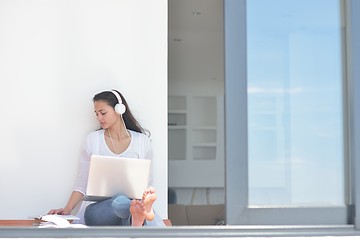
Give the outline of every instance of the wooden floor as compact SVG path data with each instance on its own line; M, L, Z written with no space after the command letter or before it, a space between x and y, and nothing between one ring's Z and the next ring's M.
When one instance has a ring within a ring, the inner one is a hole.
M35 220L34 220L28 219L30 220L0 220L0 226L7 226L12 227L12 226L16 227L27 226L32 226L35 222Z

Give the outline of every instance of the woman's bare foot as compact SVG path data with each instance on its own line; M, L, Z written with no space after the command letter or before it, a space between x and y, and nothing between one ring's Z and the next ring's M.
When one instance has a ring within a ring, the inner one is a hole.
M132 226L143 226L145 218L148 222L149 221L153 220L155 216L153 211L152 206L156 199L156 193L154 188L153 187L149 187L148 189L144 191L141 201L139 200L132 200L130 206L130 212L132 216Z
M132 226L140 227L143 226L145 218L145 207L143 203L141 201L137 200L132 200L130 206L130 212L132 216Z
M153 187L149 187L148 189L144 191L142 198L142 202L144 206L145 210L144 215L146 220L149 221L153 220L155 215L154 214L152 207L152 206L156 199L157 198L155 190Z

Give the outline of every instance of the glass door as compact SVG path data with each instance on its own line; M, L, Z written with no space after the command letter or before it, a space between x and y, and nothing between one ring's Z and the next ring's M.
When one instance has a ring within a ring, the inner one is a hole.
M258 0L244 1L225 1L226 114L227 202L227 224L348 224L347 208L349 204L348 193L346 144L346 114L344 106L344 86L346 81L344 72L344 2L339 0L274 0L270 1Z

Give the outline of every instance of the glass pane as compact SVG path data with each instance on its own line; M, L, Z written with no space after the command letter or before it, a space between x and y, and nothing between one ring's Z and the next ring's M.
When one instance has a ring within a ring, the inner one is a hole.
M301 205L308 206L339 205L344 204L344 151L342 90L343 74L341 18L341 5L339 0L253 0L247 1L248 87L249 186L249 205Z

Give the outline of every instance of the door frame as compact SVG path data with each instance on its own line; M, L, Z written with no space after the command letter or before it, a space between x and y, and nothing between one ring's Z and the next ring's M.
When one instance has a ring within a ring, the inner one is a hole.
M350 66L360 66L360 43L359 22L360 2L355 0L344 0L346 14L345 18L346 44L345 52L346 56L346 75L344 96L345 132L345 151L346 161L345 166L349 166L344 173L347 178L345 182L346 203L344 206L332 207L327 206L321 207L250 207L248 203L248 149L247 116L247 84L246 7L246 0L224 0L225 22L225 121L226 189L226 224L231 225L248 225L259 224L286 225L298 225L355 224L359 229L359 210L352 206L360 204L360 184L360 167L357 163L360 159L359 151L360 147L360 132L359 128L360 118L360 82L360 70Z

